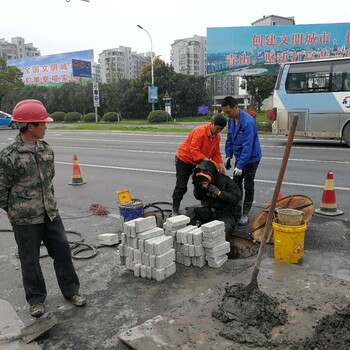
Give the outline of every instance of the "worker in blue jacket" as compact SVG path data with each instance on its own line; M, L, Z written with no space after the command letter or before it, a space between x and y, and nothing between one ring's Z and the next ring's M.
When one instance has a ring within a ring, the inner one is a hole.
M241 226L247 225L249 220L248 215L252 206L254 198L254 181L256 172L262 155L256 122L254 118L249 114L240 109L235 98L228 96L222 100L222 111L229 117L228 124L228 132L225 147L226 159L224 165L228 171L231 167L231 163L234 163L233 178L243 194L243 207L242 215L238 223Z

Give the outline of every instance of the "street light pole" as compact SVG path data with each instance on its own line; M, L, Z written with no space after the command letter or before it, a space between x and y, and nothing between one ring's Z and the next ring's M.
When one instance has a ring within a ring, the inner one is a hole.
M152 88L154 85L154 64L153 51L153 47L152 40L151 36L147 30L140 25L138 25L136 26L143 30L147 33L150 39L151 45L151 82ZM152 111L154 111L154 102L152 98Z

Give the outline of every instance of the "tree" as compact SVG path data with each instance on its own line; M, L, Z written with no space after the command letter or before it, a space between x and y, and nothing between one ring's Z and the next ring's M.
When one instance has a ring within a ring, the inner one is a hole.
M270 76L264 75L266 76L244 76L247 82L247 90L250 95L252 99L251 103L256 109L259 113L261 108L262 102L272 94L275 84L277 76Z
M6 60L0 57L0 108L2 105L2 101L5 95L12 93L21 89L24 85L22 79L23 73L16 67L12 66L8 66Z

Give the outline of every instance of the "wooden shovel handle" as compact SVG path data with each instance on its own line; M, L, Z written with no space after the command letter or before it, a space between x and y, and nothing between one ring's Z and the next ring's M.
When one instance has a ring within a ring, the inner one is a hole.
M248 289L254 288L258 286L257 282L257 278L259 270L265 249L267 240L272 228L272 222L277 200L278 200L278 195L280 191L284 176L286 168L292 145L299 117L295 114L293 117L292 124L289 131L288 138L279 172L277 179L273 196L271 202L266 223L264 228L263 235L260 246L256 262L254 268L251 281L247 288Z

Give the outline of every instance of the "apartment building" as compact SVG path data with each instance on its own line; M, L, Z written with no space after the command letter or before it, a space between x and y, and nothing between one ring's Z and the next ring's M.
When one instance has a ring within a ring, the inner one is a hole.
M143 66L147 64L151 64L151 52L144 53L140 53L132 52L130 47L119 46L118 48L105 50L99 55L100 74L101 82L104 83L109 83L113 81L117 81L121 79L133 79L139 77L142 71Z
M41 56L40 51L34 47L32 43L25 43L25 39L21 37L11 37L11 43L7 42L4 38L0 39L0 56L6 60L22 58L28 57Z
M188 75L201 76L206 76L206 37L202 36L194 35L194 37L175 40L171 47L171 63L175 71L175 72Z

